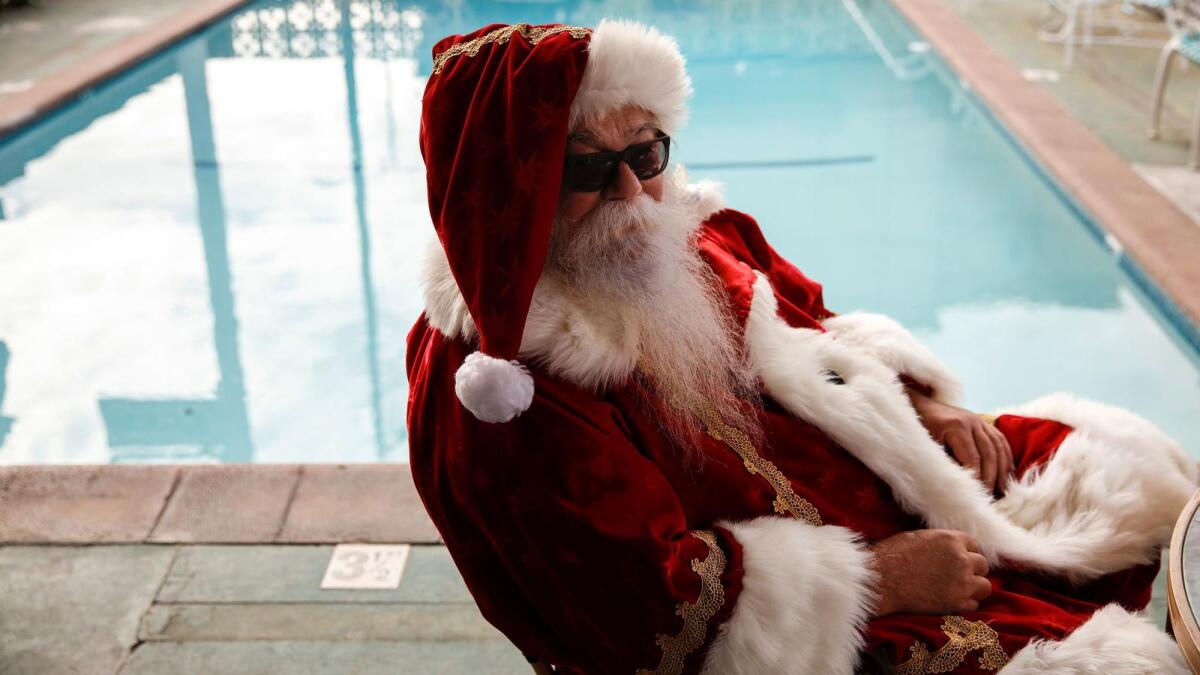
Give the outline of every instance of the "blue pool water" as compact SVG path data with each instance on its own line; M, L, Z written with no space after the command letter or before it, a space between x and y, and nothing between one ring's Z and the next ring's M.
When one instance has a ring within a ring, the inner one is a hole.
M628 16L659 25L679 37L697 87L691 123L671 153L698 177L723 180L730 204L756 215L776 247L825 286L831 309L882 311L904 322L964 378L970 406L986 410L1061 389L1127 407L1151 419L1200 454L1200 365L1091 228L882 0L583 2L300 1L252 3L192 39L137 66L0 145L0 463L212 461L225 462L358 462L406 460L404 338L419 311L418 262L430 228L417 140L419 103L436 39L496 21L595 23L602 15Z

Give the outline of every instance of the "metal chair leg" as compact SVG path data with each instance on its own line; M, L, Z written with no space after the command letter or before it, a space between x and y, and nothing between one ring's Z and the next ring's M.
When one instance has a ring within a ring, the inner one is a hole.
M1078 11L1079 5L1082 0L1068 0L1069 4L1063 32L1066 37L1064 48L1064 64L1066 69L1070 69L1073 64L1074 50L1076 38L1076 32L1078 28Z
M1189 166L1194 170L1200 170L1200 97L1198 97L1194 112L1193 127L1193 131L1191 141L1191 148Z
M1152 103L1151 120L1147 135L1152 139L1157 138L1160 129L1161 115L1165 93L1165 88L1176 53L1178 42L1177 38L1172 37L1162 49L1158 62L1155 79L1155 85Z
M1084 33L1083 38L1083 45L1088 48L1092 47L1094 32L1094 15L1095 3L1084 0L1087 4L1084 8L1084 20L1083 29Z

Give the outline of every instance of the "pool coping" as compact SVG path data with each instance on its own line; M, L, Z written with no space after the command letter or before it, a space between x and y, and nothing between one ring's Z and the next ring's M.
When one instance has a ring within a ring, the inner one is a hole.
M0 97L0 135L10 134L31 123L85 91L176 42L201 29L250 0L192 0L191 5L176 14L73 63L37 81L28 90Z
M437 544L441 540L417 495L408 464L309 464L299 465L230 464L224 465L25 465L0 467L0 544L286 544L383 543Z
M1019 70L963 21L943 0L891 0L892 4L931 45L969 91L973 92L1028 156L1051 177L1088 226L1113 251L1121 267L1148 296L1182 338L1200 354L1200 226L1135 172L1132 166L1071 115L1046 90L1024 78Z

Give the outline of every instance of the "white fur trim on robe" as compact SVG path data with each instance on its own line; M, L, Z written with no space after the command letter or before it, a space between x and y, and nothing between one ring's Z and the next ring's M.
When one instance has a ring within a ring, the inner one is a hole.
M1183 505L1177 491L1158 495L1159 483L1133 479L1128 488L1141 501L1165 500L1150 508L1122 503L1137 515L1118 514L1107 508L1030 512L1027 529L1017 524L998 508L973 475L950 458L925 430L897 378L895 368L829 333L791 327L777 315L777 300L768 280L760 274L756 284L745 336L751 362L768 393L793 414L817 426L889 484L895 497L907 511L922 516L930 527L960 530L974 536L993 565L1008 561L1057 573L1079 582L1153 559L1161 543L1160 528L1174 521L1165 513ZM1152 443L1136 444L1138 462L1157 463L1159 470L1181 472L1176 458ZM1088 453L1091 462L1101 462L1110 443L1096 442ZM845 384L829 382L828 370L836 371ZM1183 480L1194 483L1194 469L1183 471ZM1088 481L1085 472L1075 474Z
M1075 429L1064 440L1051 460L1041 469L1027 473L1019 482L1012 483L1004 497L995 506L1019 526L1035 531L1069 519L1073 513L1102 513L1119 531L1130 535L1100 545L1094 553L1112 561L1111 565L1131 565L1148 560L1169 541L1176 518L1195 491L1200 470L1179 444L1137 415L1123 409L1058 393L998 413L1009 413L1058 421Z
M911 333L891 318L877 314L862 312L853 312L828 318L821 325L844 345L873 356L899 374L906 375L931 388L935 399L953 405L959 405L962 398L962 388L958 379L924 346L913 337Z
M1086 622L1060 642L1036 641L1029 644L1014 655L998 675L1186 675L1190 673L1179 648L1172 639L1141 616L1129 613L1118 605L1110 605L1098 611Z
M874 600L873 575L868 566L870 556L850 530L833 526L815 527L802 521L766 516L739 523L718 523L729 529L742 547L744 574L740 593L729 620L722 624L708 653L703 670L704 675L796 675L814 673L834 675L853 674L863 642L862 632L869 618Z
M691 208L691 213L697 223L705 221L712 215L726 208L723 183L708 179L702 180L694 184L689 184L687 170L682 164L676 168L674 179L679 184L684 186L686 198Z

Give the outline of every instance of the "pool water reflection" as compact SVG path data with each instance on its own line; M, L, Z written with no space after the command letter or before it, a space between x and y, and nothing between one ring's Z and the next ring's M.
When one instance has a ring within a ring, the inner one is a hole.
M756 216L777 248L825 286L831 308L882 311L905 323L965 379L970 406L989 409L1060 389L1132 408L1200 452L1200 368L1194 354L1166 329L1106 249L882 0L775 2L424 2L299 0L254 3L200 34L127 72L20 134L0 140L0 463L211 461L230 462L357 462L406 460L404 338L419 313L418 264L431 233L417 138L421 96L436 39L494 22L595 24L602 15L628 16L659 25L680 38L696 87L692 118L671 154L699 177L725 181L729 203Z

